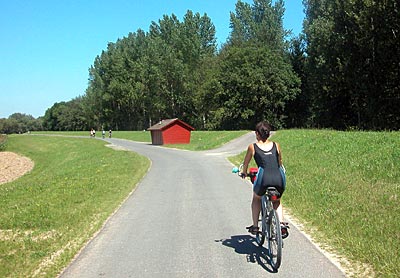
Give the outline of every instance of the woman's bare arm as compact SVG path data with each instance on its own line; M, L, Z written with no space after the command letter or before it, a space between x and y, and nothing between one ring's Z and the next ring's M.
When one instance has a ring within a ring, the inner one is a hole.
M277 143L276 143L278 154L278 160L279 166L282 166L283 165L282 158L282 153L280 147L281 146Z
M250 144L248 147L247 152L244 159L242 173L247 174L248 167L252 157L253 157L254 153L254 148L253 144Z

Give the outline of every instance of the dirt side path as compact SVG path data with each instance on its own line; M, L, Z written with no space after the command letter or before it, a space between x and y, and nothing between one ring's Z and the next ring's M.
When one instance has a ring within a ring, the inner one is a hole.
M0 184L6 183L14 180L22 176L33 169L35 163L30 159L12 152L0 152Z

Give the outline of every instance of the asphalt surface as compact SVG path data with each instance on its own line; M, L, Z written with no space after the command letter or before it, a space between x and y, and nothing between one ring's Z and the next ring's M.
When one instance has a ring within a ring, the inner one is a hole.
M220 148L211 151L197 152L178 150L118 139L104 139L112 143L148 157L152 162L149 172L126 201L60 276L61 278L74 277L258 277L262 275L278 277L344 277L343 272L339 269L310 242L295 226L291 225L289 237L284 240L283 257L281 266L278 272L273 272L267 260L267 248L258 247L254 239L244 228L251 223L250 205L252 193L250 184L231 172L232 166L225 158L245 150L255 139L254 133L250 133ZM290 180L287 189L290 190Z

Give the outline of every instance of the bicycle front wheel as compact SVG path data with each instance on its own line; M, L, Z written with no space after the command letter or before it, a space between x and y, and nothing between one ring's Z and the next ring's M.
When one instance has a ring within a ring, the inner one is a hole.
M281 264L282 254L282 238L279 218L275 210L272 210L269 215L268 220L268 248L271 266L277 271Z

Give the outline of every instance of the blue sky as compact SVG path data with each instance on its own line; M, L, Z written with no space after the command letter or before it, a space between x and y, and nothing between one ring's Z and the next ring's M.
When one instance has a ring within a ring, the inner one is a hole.
M140 29L147 31L152 21L157 22L164 15L175 14L181 21L186 11L190 10L202 14L207 13L215 26L218 44L225 42L230 32L229 23L229 14L235 10L236 0L116 0L112 1L100 0L70 0L66 1L40 0L31 1L27 0L0 0L0 118L7 118L14 113L24 113L36 117L43 116L46 110L56 102L67 101L84 94L88 84L88 70L93 63L95 57L107 48L107 43L112 42ZM298 35L301 31L304 16L303 11L302 0L285 0L286 11L284 19L284 28L292 30L294 35ZM243 2L254 3L248 0Z

